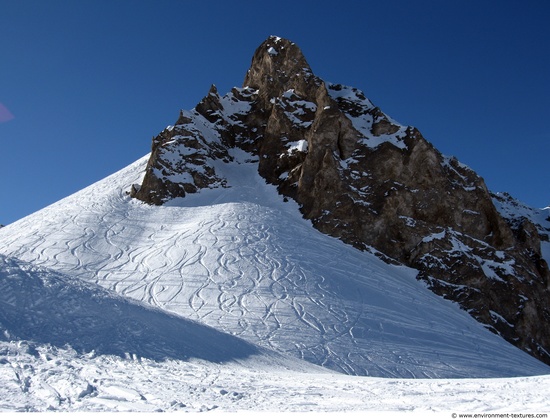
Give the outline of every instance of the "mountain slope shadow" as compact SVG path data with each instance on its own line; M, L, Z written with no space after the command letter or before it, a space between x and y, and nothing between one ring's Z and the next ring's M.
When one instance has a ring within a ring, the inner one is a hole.
M77 351L86 353L93 352L97 355L136 356L162 361L169 358L183 360L195 358L218 363L244 359L260 353L258 348L241 339L186 319L126 299L97 286L91 285L56 272L48 270L11 258L0 255L0 332L0 339L19 339L57 346L68 345Z

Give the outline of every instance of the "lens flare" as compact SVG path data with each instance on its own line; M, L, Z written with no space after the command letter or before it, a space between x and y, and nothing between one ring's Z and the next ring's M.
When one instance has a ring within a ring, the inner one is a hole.
M6 106L4 106L0 101L0 123L6 122L14 118L13 114L8 110Z

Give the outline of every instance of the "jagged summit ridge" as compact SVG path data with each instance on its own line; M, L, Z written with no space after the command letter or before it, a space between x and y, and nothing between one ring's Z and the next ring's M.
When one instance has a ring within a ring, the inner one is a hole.
M297 45L282 38L270 37L256 50L242 86L221 97L214 86L196 107L153 140L153 150L142 185L134 190L134 196L150 203L160 204L203 188L230 187L220 175L219 165L231 158L226 150L236 147L252 153L257 158L259 174L269 183L276 185L280 193L296 201L304 217L311 220L317 229L361 249L375 249L384 259L414 267L435 292L459 303L477 319L509 341L548 363L550 359L550 306L548 265L536 240L525 240L524 228L518 230L500 215L482 178L455 159L443 156L416 128L399 124L379 109L359 89L326 82L315 76Z

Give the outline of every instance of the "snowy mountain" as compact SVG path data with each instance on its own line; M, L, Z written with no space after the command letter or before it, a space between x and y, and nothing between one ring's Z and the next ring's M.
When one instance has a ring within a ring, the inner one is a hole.
M412 146L413 129L397 127L356 90L333 85L318 104L302 99L300 91L281 90L275 118L266 123L253 108L274 98L258 89L238 88L221 98L214 87L194 111L182 111L176 125L167 127L154 141L152 153L110 177L0 230L0 410L209 410L217 407L226 410L373 410L473 408L472 394L492 409L510 409L511 398L534 409L548 408L543 390L549 377L530 377L550 374L550 368L489 330L456 303L435 294L426 283L417 279L420 271L398 263L372 246L358 246L327 234L306 211L293 185L309 175L307 156L317 153L308 130L320 129L325 120L308 121L312 113L338 102L351 114L373 116L361 142L367 148L387 143L399 150ZM284 141L256 144L246 133L254 132L266 139L288 122L288 136ZM350 137L360 130L365 119L346 119L336 111L330 118L339 122ZM352 144L342 135L339 142L350 174L357 170ZM333 187L335 179L313 177L314 188ZM268 57L283 55L280 44L266 48ZM329 178L333 163L327 156L320 166ZM263 75L252 66L248 79ZM518 388L525 388L523 398L516 398ZM293 64L303 69L305 64L298 58ZM365 107L359 107L350 97L357 97ZM458 163L443 160L457 171Z
M153 139L152 151L142 183L133 187L132 196L157 206L205 188L227 188L227 180L216 168L216 161L232 161L228 151L236 147L252 153L257 160L259 174L282 194L298 203L302 214L319 230L359 249L373 251L390 262L403 264L418 270L418 279L425 281L433 292L458 303L475 318L510 342L545 362L550 364L550 272L538 241L526 239L528 226L518 228L499 213L482 178L455 159L444 156L429 143L416 128L399 124L381 111L358 89L325 82L314 75L300 49L291 41L271 36L256 50L242 88L235 88L222 98L213 85L206 97L191 112L182 112L178 121Z

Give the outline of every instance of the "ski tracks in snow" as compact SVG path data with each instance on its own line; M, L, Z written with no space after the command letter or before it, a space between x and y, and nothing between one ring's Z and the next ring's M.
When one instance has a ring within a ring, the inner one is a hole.
M304 244L296 232L280 222L278 213L255 204L222 204L207 208L183 209L169 208L177 217L158 220L148 215L156 208L108 201L108 211L98 204L90 208L83 204L61 222L52 221L49 231L43 229L24 245L20 255L27 260L94 282L121 294L201 321L252 341L323 364L335 354L327 345L343 339L342 346L349 345L350 331L355 321L346 310L340 308L339 296L331 288L324 276L302 269L301 254L311 252L312 244ZM350 365L343 365L342 370L350 371ZM119 196L111 199L125 201L125 197ZM123 212L113 208L125 207Z

